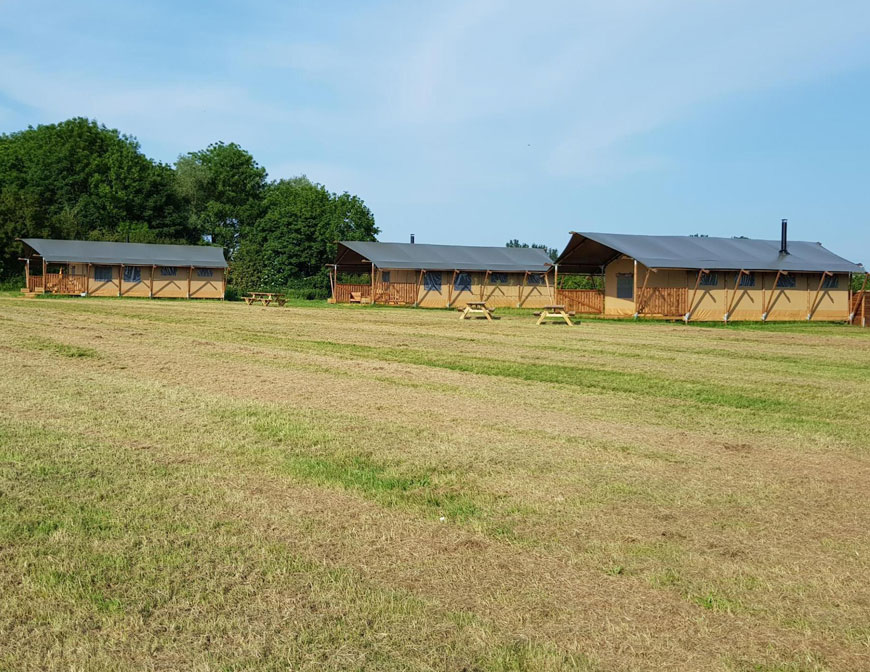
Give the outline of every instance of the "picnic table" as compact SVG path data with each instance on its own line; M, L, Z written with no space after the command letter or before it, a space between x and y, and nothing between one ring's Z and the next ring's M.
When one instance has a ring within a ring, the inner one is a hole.
M243 297L247 305L251 305L257 302L261 302L265 306L269 306L273 301L282 307L285 305L286 301L285 295L281 293L271 292L250 292L247 296Z
M570 318L575 314L566 311L566 306L555 304L544 306L541 312L536 314L539 318L536 324L541 325L545 320L553 318L564 320L569 326L573 326L573 323Z
M489 308L484 301L473 301L471 302L467 302L465 308L461 311L460 320L468 319L473 314L482 314L488 321L492 321L492 315L493 309Z

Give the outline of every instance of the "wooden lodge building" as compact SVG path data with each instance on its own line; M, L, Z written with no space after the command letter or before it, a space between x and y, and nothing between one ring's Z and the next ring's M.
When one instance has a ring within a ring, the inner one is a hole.
M200 298L221 299L225 296L227 264L221 248L208 246L58 240L26 238L21 240L25 247L25 269L26 287L21 290L30 295L46 293L88 296L125 296L159 298Z
M731 238L638 235L572 232L571 240L556 262L557 277L566 273L604 276L600 313L607 317L652 317L707 321L772 320L865 321L870 314L866 300L867 276L863 267L836 255L817 242L787 241L785 220L780 241ZM864 289L852 296L851 274L864 274ZM557 290L569 308L580 309L571 303L571 294ZM585 296L598 289L574 293Z
M331 301L338 303L366 303L446 308L463 307L469 301L485 301L492 307L539 307L552 303L552 262L543 250L534 248L491 247L351 241L341 241L338 245L335 263L330 265ZM351 284L341 281L348 276L368 275L370 282Z

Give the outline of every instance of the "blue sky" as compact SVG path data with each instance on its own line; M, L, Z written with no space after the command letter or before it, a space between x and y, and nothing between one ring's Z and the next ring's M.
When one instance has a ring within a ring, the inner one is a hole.
M372 208L384 240L405 241L413 231L419 242L501 244L514 237L562 248L572 230L778 238L780 217L789 217L792 239L819 240L839 254L870 266L870 2L644 0L503 2L492 0L421 2L53 2L0 0L0 132L84 115L138 137L146 154L165 162L217 140L239 142L276 178L305 174L333 190L358 193Z

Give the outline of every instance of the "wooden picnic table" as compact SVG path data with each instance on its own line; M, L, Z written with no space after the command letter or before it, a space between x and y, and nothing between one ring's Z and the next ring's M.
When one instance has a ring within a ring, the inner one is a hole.
M273 301L282 307L285 305L286 301L285 295L281 293L271 292L250 292L247 296L243 297L247 305L251 305L259 301L265 306L269 306Z
M482 314L488 321L492 321L492 315L493 309L489 308L484 301L470 301L472 302L467 302L465 308L461 311L460 320L468 319L473 314Z
M564 320L569 326L573 326L573 323L570 318L573 314L566 311L566 305L553 304L555 305L548 305L543 307L536 324L541 325L547 319L555 318Z

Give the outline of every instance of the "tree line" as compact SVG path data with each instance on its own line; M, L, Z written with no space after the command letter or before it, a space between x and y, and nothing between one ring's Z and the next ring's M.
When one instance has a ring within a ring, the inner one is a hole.
M308 286L322 291L329 285L323 265L333 260L336 240L374 240L379 232L372 213L359 196L335 193L303 176L269 181L267 173L248 152L235 143L216 143L180 156L172 166L146 157L136 139L89 119L75 118L0 136L0 279L21 275L22 245L15 239L27 237L155 243L220 244L231 264L230 283L240 291Z

